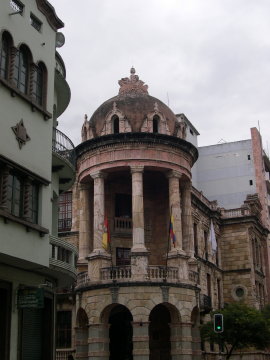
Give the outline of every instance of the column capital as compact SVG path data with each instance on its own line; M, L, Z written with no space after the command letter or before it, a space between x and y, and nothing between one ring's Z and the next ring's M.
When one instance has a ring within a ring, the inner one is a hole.
M102 171L96 171L98 172L91 173L90 176L94 179L99 178L103 178L104 180L107 176L107 174Z
M175 170L172 170L170 171L166 174L167 178L176 178L180 179L182 177L183 173L180 172Z
M133 165L135 166L130 166L131 175L133 173L143 173L144 169L144 166L142 165Z

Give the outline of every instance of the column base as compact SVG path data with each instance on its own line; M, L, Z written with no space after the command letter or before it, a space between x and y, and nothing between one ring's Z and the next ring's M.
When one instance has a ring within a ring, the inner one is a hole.
M167 258L167 263L168 267L174 267L179 269L179 274L178 274L180 282L181 280L186 281L188 278L188 257L184 251L180 249L174 249L177 251L170 251Z
M103 251L99 249L98 249L89 254L87 258L88 262L88 275L90 279L91 282L98 282L102 280L101 277L101 269L110 267L112 264L112 258L111 254L108 254L104 249Z
M144 281L147 279L148 275L148 258L150 253L144 248L132 248L131 253L131 267L132 279L135 281Z

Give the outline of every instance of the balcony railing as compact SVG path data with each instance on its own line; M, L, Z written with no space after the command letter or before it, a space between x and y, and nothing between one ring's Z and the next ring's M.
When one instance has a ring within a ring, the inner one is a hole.
M70 273L73 278L75 278L77 274L76 265L76 260L78 256L78 252L77 248L73 245L62 239L51 235L50 238L51 251L50 260L50 265L55 268Z
M103 268L101 270L101 279L104 280L113 280L130 279L131 277L131 267L129 266L113 266L115 267L111 267Z
M59 130L55 128L53 128L53 133L52 148L53 152L57 153L57 155L58 155L69 162L74 168L75 166L75 154L74 145L70 139L63 133Z
M132 231L132 220L131 218L119 217L115 217L114 220L114 228L115 232L122 233L131 233Z
M191 270L189 272L189 280L195 283L199 284L199 273Z
M212 310L212 301L210 296L203 294L201 294L200 297L200 307L201 311L208 313L209 312Z
M251 215L250 209L246 208L236 208L234 209L221 209L221 213L222 217L227 218L239 217Z
M88 272L82 272L78 274L77 278L76 287L82 287L86 286L90 284L90 280L88 276Z
M158 281L166 279L169 280L178 280L179 278L179 272L177 267L156 266L148 266L148 276L150 280L154 280Z
M144 281L164 281L164 279L170 281L175 282L179 281L179 270L177 267L155 266L152 265L147 267L147 277ZM132 281L132 273L130 264L123 266L116 266L101 268L100 271L100 281L109 281L113 280L122 281ZM78 274L77 279L76 288L84 287L91 285L91 280L88 276L88 272L83 272ZM195 274L193 277L195 283L197 278Z
M64 349L56 349L56 360L69 360L69 356L73 355L74 358L75 355L75 350L71 349L70 350Z

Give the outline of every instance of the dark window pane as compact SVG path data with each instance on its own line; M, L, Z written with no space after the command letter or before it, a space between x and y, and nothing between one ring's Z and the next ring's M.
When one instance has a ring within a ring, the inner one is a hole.
M72 222L72 192L68 192L61 194L59 197L59 204L58 202L59 207L58 220L58 231L69 231L71 230Z
M72 315L71 311L58 311L57 313L56 326L56 347L59 348L71 348L71 328L72 324L71 320L72 318L71 314Z

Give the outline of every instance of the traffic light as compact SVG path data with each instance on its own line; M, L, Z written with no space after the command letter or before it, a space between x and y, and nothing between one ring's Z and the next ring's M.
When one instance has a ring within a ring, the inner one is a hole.
M222 333L223 331L223 314L214 314L214 332L218 333Z

